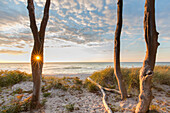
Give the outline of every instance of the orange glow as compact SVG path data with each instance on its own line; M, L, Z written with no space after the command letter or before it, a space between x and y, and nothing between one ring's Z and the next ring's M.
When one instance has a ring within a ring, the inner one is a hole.
M40 56L36 56L36 60L40 60Z

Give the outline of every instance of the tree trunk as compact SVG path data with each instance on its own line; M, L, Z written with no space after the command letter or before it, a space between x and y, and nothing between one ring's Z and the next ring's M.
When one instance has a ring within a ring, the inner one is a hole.
M154 71L156 57L157 49L159 45L158 41L157 43L158 38L158 34L160 34L156 31L155 14L155 0L146 0L145 3L144 20L144 33L147 50L146 51L146 55L143 63L143 67L141 68L139 77L140 81L140 88L139 101L136 108L136 113L146 113L149 109L150 104L153 98L151 88L151 81L153 74L154 76L153 69Z
M114 44L114 73L117 79L119 88L121 95L121 99L125 99L127 96L127 92L124 82L123 77L120 70L120 38L122 26L122 14L123 4L123 0L118 0L117 5L117 25L115 33Z
M34 39L34 44L31 57L32 74L33 78L33 92L31 104L31 109L36 109L40 107L40 98L41 80L43 64L43 53L44 43L45 31L47 24L49 16L49 14L50 0L46 0L45 8L44 9L44 13L40 28L40 30L38 33L38 28L37 28L35 16L34 9L34 5L33 0L28 0L28 4L27 8L29 12L30 23L30 27L32 31ZM36 58L38 55L39 59L36 59Z

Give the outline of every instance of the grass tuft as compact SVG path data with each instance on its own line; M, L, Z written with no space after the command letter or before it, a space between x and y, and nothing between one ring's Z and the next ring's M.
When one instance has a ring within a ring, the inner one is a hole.
M27 74L27 73L16 70L14 71L0 71L0 87L6 87L11 86L18 83L22 81L30 80L32 78L31 75L32 74Z
M48 92L44 92L46 93L43 93L43 97L47 97L51 95L52 94Z
M72 112L74 109L74 104L69 104L65 106L66 110Z

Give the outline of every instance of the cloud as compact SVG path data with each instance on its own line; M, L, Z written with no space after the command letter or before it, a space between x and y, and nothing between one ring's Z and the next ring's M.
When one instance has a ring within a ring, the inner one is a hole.
M104 47L107 42L113 43L114 32L116 23L116 0L52 0L50 11L50 16L47 27L46 34L46 41L50 40L63 41L65 42L84 46L88 45L91 47L102 46ZM27 45L31 46L33 43L33 37L29 25L28 11L26 10L27 2L24 0L9 0L5 1L0 1L0 37L4 39L0 44L1 47L5 47L8 44L14 44L15 41L15 48L22 48ZM143 37L143 26L144 0L139 1L133 0L128 1L124 1L123 20L123 30L121 35L124 40L132 38L135 42L139 38ZM169 34L169 28L166 23L170 17L170 16L165 13L165 9L163 8L161 13L158 14L158 24L163 26L160 27L158 26L158 30L160 31L160 34L165 34L161 36L167 37ZM45 0L35 0L35 9L37 25L39 28L42 17ZM60 42L58 47L64 47ZM165 16L166 14L168 18L160 18ZM48 47L50 47L51 44L47 44ZM161 2L159 7L163 5ZM24 42L25 45L23 45L23 40ZM157 10L160 12L160 9Z
M1 49L0 52L0 54L9 54L16 55L28 53L24 51L11 50L5 49Z
M115 12L112 12L115 6L114 2L110 0L97 0L93 1L89 0L61 0L57 1L52 1L50 12L50 16L49 21L47 26L46 37L47 40L51 40L52 38L56 38L62 40L76 43L77 44L86 44L90 42L97 42L110 41L111 38L112 40L113 35L115 16ZM6 39L10 39L23 40L27 42L28 43L32 42L32 35L29 26L28 12L26 8L27 3L23 0L19 0L11 1L11 0L6 3L2 2L1 6L3 6L3 8L8 7L8 9L4 10L1 7L0 12L3 16L0 18L2 21L0 24L0 33L6 36ZM44 0L35 0L35 9L37 21L37 25L39 26L41 21L42 15L44 13L42 13L45 2ZM109 36L111 36L110 38L106 39L104 38ZM9 7L12 3L13 7ZM23 8L22 10L20 9Z
M161 37L166 40L170 40L170 37Z

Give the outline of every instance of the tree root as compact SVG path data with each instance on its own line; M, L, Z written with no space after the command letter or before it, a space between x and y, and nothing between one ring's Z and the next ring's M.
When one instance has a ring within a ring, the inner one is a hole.
M88 77L87 80L88 80L92 83L96 85L98 88L99 86L100 91L101 90L103 97L102 101L103 101L104 106L108 113L112 113L112 111L109 107L106 101L106 95L104 91L104 90L117 93L118 94L120 94L120 92L114 89L111 89L103 87L97 83L92 80L92 79Z

